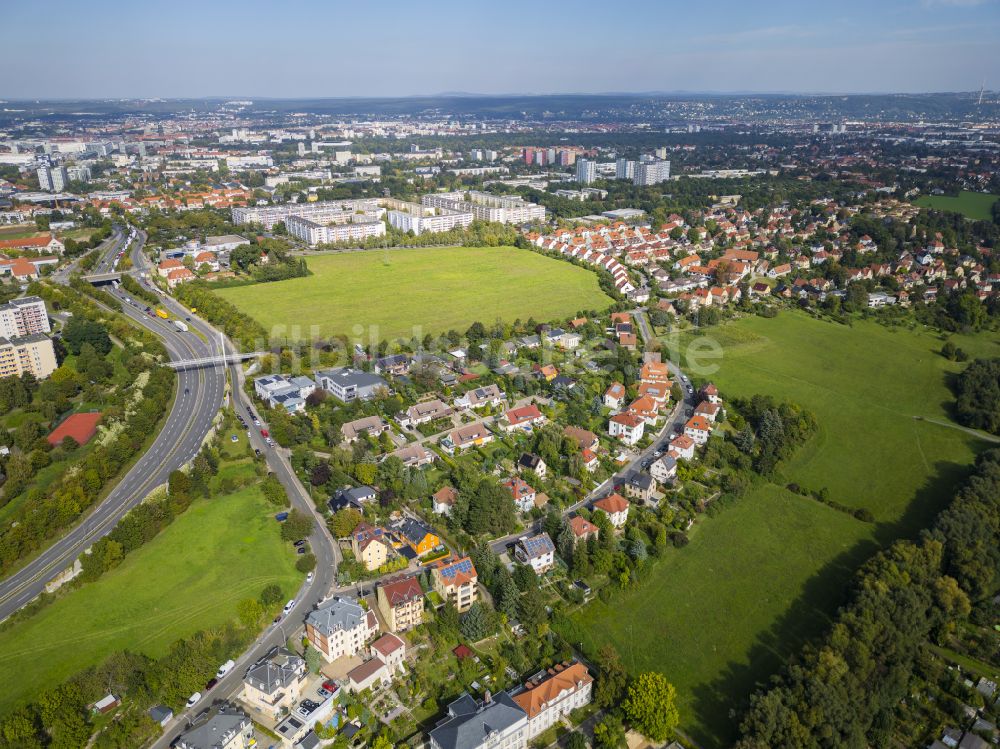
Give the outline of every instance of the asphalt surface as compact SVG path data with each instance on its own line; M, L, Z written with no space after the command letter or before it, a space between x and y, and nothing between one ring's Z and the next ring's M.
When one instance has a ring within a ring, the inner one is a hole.
M100 504L70 531L25 566L0 583L0 620L5 619L43 592L47 583L71 565L88 547L111 531L122 517L154 488L166 482L171 472L186 463L197 453L223 400L225 389L225 373L219 368L179 372L176 396L162 429L140 458ZM212 355L211 346L192 332L180 333L171 323L148 315L129 304L123 303L124 313L163 338L172 359L179 360ZM184 314L184 309L171 300L164 300L163 306L176 315ZM116 254L124 238L119 235L106 249L108 257ZM140 254L144 236L140 233L133 245L133 254ZM192 319L192 329L201 327L210 342L212 330ZM107 290L123 300L128 295L109 286Z

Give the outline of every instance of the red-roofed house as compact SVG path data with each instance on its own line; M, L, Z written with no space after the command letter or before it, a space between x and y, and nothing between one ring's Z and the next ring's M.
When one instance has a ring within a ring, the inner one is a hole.
M167 273L167 284L170 289L175 288L177 285L196 279L195 273L187 268L182 267L182 268L172 270Z
M609 433L611 437L617 437L627 444L633 445L639 442L643 438L645 423L645 419L633 413L625 412L611 417L609 421Z
M525 739L529 742L550 728L556 725L571 712L588 705L591 701L593 679L584 665L578 662L556 664L542 676L526 683L525 688L512 698L528 715L528 724Z
M617 493L614 493L606 497L594 501L593 506L596 509L605 512L608 516L612 525L616 528L620 528L624 526L627 521L630 504L627 500Z
M599 535L599 528L595 525L581 516L577 515L570 519L569 525L574 535L575 543L588 540L591 536L595 538Z
M544 423L545 417L535 404L530 404L525 406L508 410L498 422L498 426L502 431L509 432L519 429L528 430L532 427Z
M619 410L624 402L626 394L626 389L621 383L613 382L606 391L603 397L603 402L605 406L615 410Z
M450 601L460 613L467 611L476 600L478 576L472 561L467 556L448 563L443 563L432 568L432 587L445 602Z
M707 442L711 434L712 426L710 421L702 415L695 415L685 424L685 435L689 437L698 445L702 445Z

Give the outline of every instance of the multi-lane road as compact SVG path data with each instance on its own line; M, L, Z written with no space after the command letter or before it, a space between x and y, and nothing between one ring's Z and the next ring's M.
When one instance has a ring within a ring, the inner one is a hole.
M84 550L111 531L122 517L154 488L165 483L171 472L188 462L198 451L224 399L226 380L222 367L179 372L176 396L160 432L128 472L98 505L69 532L15 573L0 582L0 620L4 619L37 597L51 580L72 564ZM107 288L123 301L123 312L137 322L162 337L172 360L179 360L204 357L213 354L212 330L202 325L204 339L192 332L180 333L168 322L151 317L140 309L124 302L126 295L120 289ZM105 258L114 256L122 246L125 237L119 236L105 248ZM144 236L140 233L133 244L134 253L140 254ZM193 319L192 331L201 324Z

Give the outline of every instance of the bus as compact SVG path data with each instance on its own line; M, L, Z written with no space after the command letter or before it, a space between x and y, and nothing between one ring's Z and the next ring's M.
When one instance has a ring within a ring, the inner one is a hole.
M162 319L169 319L170 315L164 310L159 307L156 311L156 315Z

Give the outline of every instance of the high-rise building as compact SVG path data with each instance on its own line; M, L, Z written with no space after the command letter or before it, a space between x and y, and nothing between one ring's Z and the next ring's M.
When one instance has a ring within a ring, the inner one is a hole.
M656 184L670 180L670 161L665 161L653 160L651 161L641 161L636 165L633 183L639 186L647 186Z
M595 181L596 177L596 163L588 159L578 159L576 163L576 182L584 184L589 184Z
M635 175L636 162L631 160L621 158L616 161L616 179L623 180L632 180Z
M9 304L0 305L0 336L8 339L43 333L49 333L51 329L44 301L36 295L13 300Z
M52 340L42 333L16 338L0 337L0 377L20 376L25 373L30 373L37 379L44 379L50 376L57 367L57 363Z
M56 192L62 191L69 180L65 167L50 165L42 165L37 169L37 174L41 191Z
M90 168L83 165L69 166L65 170L69 181L89 182L92 176Z

